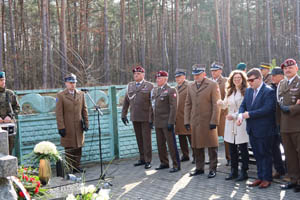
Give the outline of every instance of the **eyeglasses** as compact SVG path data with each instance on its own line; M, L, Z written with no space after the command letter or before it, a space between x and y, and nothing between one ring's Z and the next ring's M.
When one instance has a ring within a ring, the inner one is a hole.
M238 80L242 79L242 77L234 77L233 80Z
M256 78L257 79L259 78L257 77L256 77L252 79L248 79L247 82L254 82Z

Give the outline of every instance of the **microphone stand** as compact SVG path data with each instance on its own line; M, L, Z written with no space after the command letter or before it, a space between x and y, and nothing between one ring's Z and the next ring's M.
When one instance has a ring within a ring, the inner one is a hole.
M91 97L88 91L89 90L81 90L86 93L89 99L92 103L94 105L96 112L97 110L98 126L98 131L99 143L100 159L100 164L101 170L100 179L105 180L105 174L103 172L103 168L102 151L102 147L101 136L100 119L100 115L103 116L103 114L101 110L101 107L97 105Z

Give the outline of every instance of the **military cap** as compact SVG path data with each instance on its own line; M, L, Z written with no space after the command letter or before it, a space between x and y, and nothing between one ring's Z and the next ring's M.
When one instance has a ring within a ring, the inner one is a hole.
M144 73L145 71L143 67L141 66L137 66L135 67L134 67L132 71L133 73L138 72Z
M164 71L159 71L156 73L156 77L168 77L168 72Z
M182 69L176 69L175 73L175 77L178 77L184 75L185 77L186 73L186 70Z
M269 69L270 70L271 69L271 65L268 63L261 63L259 67L261 69Z
M220 70L222 70L224 65L223 63L215 62L213 62L210 68L211 71Z
M75 75L72 73L71 73L66 76L65 77L65 82L69 82L76 83L77 81L76 75Z
M5 78L5 72L1 71L0 72L0 78Z
M192 67L192 75L197 75L202 73L205 72L205 65L203 64L194 64Z
M279 67L276 67L272 69L271 75L281 75L279 74L283 75L284 74L283 70Z
M288 58L290 59L286 59L281 65L281 69L283 69L285 67L296 65L297 65L296 61L294 59Z
M236 69L241 70L245 70L247 66L245 63L242 62L240 63L236 66Z

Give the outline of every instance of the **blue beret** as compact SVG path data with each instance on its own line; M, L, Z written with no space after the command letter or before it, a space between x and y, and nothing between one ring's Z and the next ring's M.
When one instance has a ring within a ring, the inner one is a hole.
M238 64L236 68L236 69L241 70L245 70L247 66L246 65L246 64L241 62L241 63Z
M205 65L203 64L194 64L192 67L192 75L197 75L202 73L205 72Z
M72 73L68 75L65 77L65 82L69 82L76 83L77 81L76 75L75 75Z
M211 71L218 70L222 70L224 65L223 63L214 62L214 64L213 62L210 69Z
M178 77L184 75L185 76L186 75L186 71L183 69L176 69L175 73L175 77Z
M284 75L284 74L283 70L279 67L276 67L272 69L271 75L281 75L279 74L283 75Z
M5 78L5 72L1 71L0 72L0 78Z

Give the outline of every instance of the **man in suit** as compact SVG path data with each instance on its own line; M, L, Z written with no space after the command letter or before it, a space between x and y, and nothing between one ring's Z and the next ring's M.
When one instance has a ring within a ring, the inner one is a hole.
M129 83L128 86L123 105L121 118L123 123L126 125L129 123L127 117L128 110L130 106L130 119L133 123L135 133L139 151L140 155L140 159L133 165L136 166L144 165L144 168L147 169L151 168L152 154L152 142L151 131L152 125L150 117L152 112L150 95L151 97L151 91L153 88L153 84L145 80L144 81L145 72L144 68L140 66L136 66L133 70L134 81Z
M270 75L271 65L268 63L261 63L259 69L260 67L261 72L263 76L263 82L268 85L271 85L272 81L271 74Z
M223 63L215 62L213 63L212 64L210 70L211 70L212 80L218 83L221 95L221 100L224 100L225 96L227 78L226 78L222 76L223 68L224 64ZM226 117L228 113L228 109L222 109L221 112L220 117L219 124L217 128L218 134L218 136L222 136L224 139L224 134ZM228 143L224 141L225 147L225 156L227 161L226 166L229 166L230 164L230 158L229 145Z
M175 72L175 77L177 84L176 89L178 92L178 106L176 114L175 133L177 135L178 135L180 145L182 154L181 161L182 162L184 162L190 160L189 155L189 149L188 142L189 142L191 146L191 131L186 130L184 126L184 109L187 92L188 82L186 79L186 71L182 69L177 69ZM194 157L194 152L193 154L193 159ZM193 161L194 163L194 158Z
M260 70L256 68L250 70L247 74L249 84L251 88L249 88L246 90L244 99L240 107L239 112L239 117L237 121L237 125L241 125L242 121L246 119L246 126L247 132L249 136L251 146L253 150L254 156L256 160L258 179L255 180L250 186L254 187L259 185L259 188L266 188L271 185L272 177L272 143L273 137L276 133L276 128L275 115L276 107L275 94L274 90L263 82L263 77Z
M283 69L286 79L284 79L279 83L277 95L277 100L281 110L280 115L280 131L283 144L285 152L287 165L287 171L291 181L285 185L281 185L281 189L289 189L294 188L294 192L300 192L300 128L299 124L300 120L300 107L299 103L300 99L300 79L297 74L298 68L296 61L293 59L287 59L281 64L281 68Z
M188 85L188 90L186 99L185 103L184 118L184 123L187 130L191 129L192 133L192 147L194 150L195 159L196 163L196 169L190 173L190 176L194 176L204 174L205 156L204 148L208 148L209 160L210 164L208 178L214 178L216 175L216 171L218 160L217 154L218 150L218 139L217 126L219 123L220 112L220 108L218 107L217 102L220 98L220 93L218 84L210 79L206 78L205 66L196 63L193 67L192 73L194 76L194 83Z
M160 166L155 169L158 170L169 168L169 162L166 144L167 143L168 147L173 163L173 167L170 171L171 174L180 170L180 163L174 131L174 127L176 118L177 104L177 92L175 88L171 87L167 84L168 78L168 73L165 71L159 71L156 75L156 80L157 86L152 90L151 97L154 116L154 123L156 134L157 144L160 162L161 162Z
M83 172L83 169L80 168L80 163L82 152L82 147L84 144L84 136L83 132L88 130L89 123L88 118L88 111L86 106L84 93L76 89L77 80L75 75L71 73L65 77L65 81L66 89L62 91L57 94L56 107L56 117L58 130L61 137L61 144L65 149L67 162L73 167L74 167L73 172ZM82 124L84 120L85 126L84 128Z

